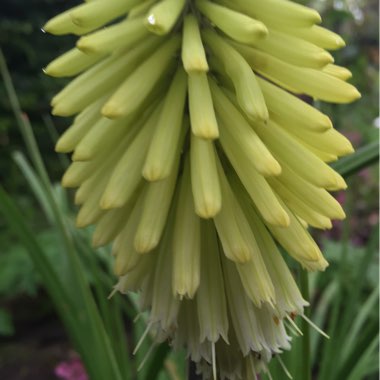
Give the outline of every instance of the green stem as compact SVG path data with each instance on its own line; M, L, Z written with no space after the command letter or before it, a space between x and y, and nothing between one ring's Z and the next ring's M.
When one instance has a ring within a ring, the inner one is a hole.
M311 375L311 355L310 332L310 327L307 321L303 319L302 322L302 333L303 331L302 347L301 378L303 380L311 380L312 376ZM309 300L309 280L307 271L301 268L299 276L300 288L304 299ZM310 309L306 307L305 311L305 315L310 318Z

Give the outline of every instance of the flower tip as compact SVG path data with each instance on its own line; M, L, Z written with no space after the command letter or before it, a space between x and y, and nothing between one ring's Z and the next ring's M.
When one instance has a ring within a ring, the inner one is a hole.
M355 150L353 146L350 141L346 138L344 137L340 143L339 156L346 156L351 154L355 152Z
M162 168L151 164L146 164L143 169L142 174L145 179L150 182L155 182L166 178L167 176L162 173Z
M134 247L136 251L140 254L144 254L149 252L153 250L158 244L158 243L157 239L153 239L149 237L142 236L136 235L134 242Z
M124 116L122 112L118 108L116 105L109 102L105 104L101 110L101 115L109 119L116 119L121 117Z
M322 67L326 66L326 65L334 63L335 61L332 55L329 53L325 51L320 53L319 52L318 61Z
M280 165L277 160L276 160L272 157L271 157L266 164L265 167L260 170L260 172L264 177L273 176L278 176L282 173L282 169Z
M314 260L305 260L301 263L302 267L308 271L314 272L319 271L325 271L325 270L329 265L329 264L322 255L319 255L318 259Z
M76 46L79 50L85 53L98 53L96 46L89 41L87 37L82 37L77 41Z
M173 290L174 296L179 298L180 301L183 301L185 299L193 299L195 295L198 288L198 284L191 284L193 285L187 284L176 284L178 285L174 285L174 289Z
M79 216L77 216L75 224L78 229L87 227L90 223L88 223L88 221L84 218L81 216L80 211L78 215Z
M244 264L250 262L252 259L252 254L250 248L246 247L244 245L233 248L233 261L239 264Z
M338 50L343 48L346 47L346 44L342 37L339 35L334 33L333 36L332 36L328 47L325 47L329 50Z
M188 63L183 65L184 69L185 70L187 74L196 74L205 73L209 72L209 66L206 61L199 59L197 60L192 60L190 65L190 63Z
M355 152L355 148L353 146L350 141L347 140L347 144L345 152L345 154L350 155L348 154L353 154Z
M50 103L50 106L53 107L57 105L58 103L58 99L59 99L58 95L60 95L59 94L55 95L52 99Z
M55 146L55 152L60 153L68 153L70 151L66 146L64 141L61 137L57 142Z
M266 26L262 23L255 23L255 24L248 28L247 32L255 35L259 38L265 38L268 34L269 32Z
M354 87L352 93L352 101L357 101L355 100L361 99L362 96L360 92Z
M99 203L99 207L103 210L109 210L114 208L118 208L124 206L125 202L117 197L112 193L112 189L106 189L103 194L101 198Z
M318 262L319 266L318 269L320 271L325 271L325 270L329 265L328 261L322 256Z
M326 190L331 192L343 190L346 190L348 186L347 185L343 178L339 176L341 178L335 178L335 182L332 184L331 184L324 186Z
M343 220L346 219L346 215L343 209L341 207L338 211L338 213L335 219L339 220Z
M313 13L314 23L316 24L320 24L322 22L322 18L320 14L315 10L313 10L312 13Z
M58 16L53 18L43 25L40 29L43 33L49 33L55 35L59 35L63 34L60 27L60 17Z
M103 241L102 237L97 235L95 230L95 232L92 239L91 243L92 247L96 249L97 248L104 246L107 243Z
M67 188L77 187L75 186L77 185L67 173L65 173L61 180L61 183L62 187Z
M323 118L321 119L320 128L321 132L324 132L329 130L333 128L333 124L331 120L327 115L323 115Z
M205 122L200 129L199 127L199 130L193 131L192 132L194 135L196 137L207 140L215 140L219 139L219 130L213 125L207 125Z
M44 34L48 33L52 33L50 29L51 29L51 20L50 20L46 23L40 28L41 32L46 33Z
M155 15L152 12L150 15L149 13L145 19L144 23L146 27L149 31L153 33L161 36L166 34L169 32L168 31L164 26L157 22Z
M103 210L109 210L117 207L113 204L116 203L111 199L110 198L106 192L101 199L99 203L100 208Z
M114 271L114 272L117 277L120 277L124 275L125 274L123 268L118 261L119 260L115 260L114 269L113 267Z
M259 107L261 108L255 111L257 112L249 114L249 116L252 120L262 122L265 124L268 122L269 118L269 113L267 108L265 107Z
M61 103L56 103L58 104L54 104L53 107L52 112L51 110L52 115L56 116L60 116L65 117L72 116L74 113L70 107L65 106L65 104Z
M204 219L209 219L213 218L220 212L221 208L222 207L221 202L217 202L213 200L211 200L207 202L206 201L202 208L196 209L196 214L200 217Z
M272 215L272 218L269 220L267 220L268 223L274 226L282 227L286 228L290 226L290 220L289 215L283 210L279 210L281 211L275 214L277 215Z
M73 162L80 161L86 161L92 158L92 153L83 146L80 147L75 149L75 150L71 158Z
M49 65L43 68L42 69L43 73L46 75L54 77L58 77L59 75L58 71L53 69L55 68L53 67L49 64Z
M327 218L321 226L324 230L329 230L333 228L333 225L330 219Z

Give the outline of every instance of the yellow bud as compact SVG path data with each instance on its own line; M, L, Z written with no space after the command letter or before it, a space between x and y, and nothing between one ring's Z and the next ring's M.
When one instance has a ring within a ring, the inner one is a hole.
M184 67L185 71L189 74L196 72L208 72L209 68L206 57L206 55L203 44L201 38L198 22L196 18L192 15L187 15L184 20L183 30L182 51L182 60Z

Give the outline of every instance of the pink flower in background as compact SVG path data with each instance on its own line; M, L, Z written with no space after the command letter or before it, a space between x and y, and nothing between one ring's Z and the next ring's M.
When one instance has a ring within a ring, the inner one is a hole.
M59 379L68 380L89 380L87 374L82 362L79 357L75 357L65 361L61 362L56 366L55 370L55 374Z

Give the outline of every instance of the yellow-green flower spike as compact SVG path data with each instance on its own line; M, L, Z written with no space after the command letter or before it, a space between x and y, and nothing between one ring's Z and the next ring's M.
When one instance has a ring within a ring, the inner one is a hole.
M102 112L103 116L110 118L116 118L128 115L134 111L142 104L144 100L149 94L162 76L166 74L168 70L173 64L173 56L178 48L180 41L178 35L167 41L126 79L119 87L103 107Z
M192 133L197 137L207 139L217 139L219 136L219 130L216 118L211 93L206 73L190 73L188 76L188 88L189 110Z
M190 143L191 167L191 183L194 200L195 210L196 214L205 219L208 219L216 216L219 212L222 206L222 198L215 156L215 149L213 144L211 141L202 139L192 135Z
M94 124L99 120L100 116L99 117L100 110L105 100L105 97L102 97L96 102L92 104L87 107L74 119L74 123L68 128L58 140L55 148L57 152L66 153L73 151L81 140L89 131Z
M304 25L311 25L321 22L321 18L317 11L290 1L274 0L235 0L236 6L237 6L243 9L249 14L255 14L258 18L271 25L273 21L280 24ZM231 0L227 1L231 3Z
M342 37L335 33L329 30L319 26L315 25L310 28L306 28L292 29L293 28L286 29L286 32L292 35L299 37L320 47L329 50L337 50L342 48L346 46L345 42Z
M85 54L78 49L77 48L73 48L48 64L46 68L44 68L44 72L48 75L56 77L68 77L73 76L85 70L93 65L105 57L106 53L90 54L92 55Z
M153 282L151 287L152 291L151 316L150 318L153 323L158 323L163 331L166 331L172 329L176 323L180 305L180 302L177 298L173 297L172 284L173 273L172 244L172 237L175 211L174 210L173 204L177 204L174 199L169 216L169 221L165 228L164 235L157 252L158 256L156 264L153 268ZM178 193L175 198L178 198Z
M227 299L231 316L231 321L235 331L238 344L244 356L247 355L250 351L259 352L263 350L266 343L265 338L256 314L255 311L254 306L247 296L241 283L237 270L234 266L234 264L223 258L223 270L225 278Z
M204 378L241 379L253 380L267 371L269 361L291 347L290 329L299 330L293 321L294 315L303 313L307 306L280 251L280 246L304 268L310 271L324 271L328 265L308 228L331 229L335 220L345 219L344 209L329 192L347 188L344 180L328 163L353 152L352 144L334 128L329 117L299 95L334 103L350 103L361 96L349 82L352 75L349 70L334 63L333 51L346 46L341 36L318 25L322 20L317 11L288 0L85 0L85 2L54 17L44 25L45 31L58 35L71 34L79 36L75 47L49 63L43 72L54 77L75 77L72 81L51 100L53 115L74 116L74 120L58 140L55 151L72 154L71 162L62 179L62 186L76 189L74 203L80 207L76 221L78 227L94 226L92 242L95 248L111 243L115 274L120 277L113 291L138 292L140 309L149 312L147 328L135 350L139 349L145 335L151 332L155 343L169 340L175 348L184 349Z
M345 81L353 77L351 71L344 67L332 64L328 64L323 68L323 72Z
M237 49L244 57L254 70L256 70L264 76L270 79L276 83L290 90L299 93L305 93L313 97L327 102L340 103L350 103L360 98L360 94L355 87L339 79L326 74L322 71L306 68L300 68L284 62L275 57L247 46L235 45Z
M258 244L261 251L266 253L262 256L269 273L272 279L274 287L276 304L281 305L282 306L276 307L279 317L285 317L287 313L295 312L302 313L302 308L308 305L308 304L303 298L289 269L288 268L271 236L252 207L245 207L244 209L249 216L248 220L257 233L256 238Z
M248 226L245 216L239 205L231 188L227 178L220 163L219 159L217 159L217 163L222 193L223 207L219 213L214 218L215 224L225 255L231 260L235 262L244 263L251 261L253 258L253 251L255 246L254 237Z
M144 197L144 204L143 209L135 237L134 242L135 247L138 252L143 253L149 252L157 246L160 240L166 223L169 210L172 200L177 180L181 151L180 146L182 143L185 136L183 132L180 141L178 145L176 155L174 159L175 163L173 169L168 177L160 181L152 182L147 185Z
M265 176L278 175L281 173L281 167L264 144L262 142L245 118L241 114L238 109L236 104L234 105L220 89L213 84L212 87L212 92L215 102L215 106L218 119L221 125L221 136L220 140L225 150L232 151L236 154L245 155L252 165L261 174Z
M207 31L204 34L205 41L211 46L215 55L222 63L227 74L233 82L235 89L238 101L243 110L250 118L265 121L268 119L268 112L262 92L257 82L256 76L250 68L245 59L233 48L214 32Z
M127 18L130 19L135 19L133 18L144 16L157 0L146 0L144 1L143 1L139 4L133 7L128 14Z
M265 39L259 41L256 45L258 49L270 54L288 63L298 66L319 69L325 67L326 65L334 62L332 55L323 49L307 41L273 30L272 29Z
M207 18L227 35L235 40L249 45L253 44L267 36L268 31L263 23L254 19L225 7L218 5L206 0L197 0L196 3L199 9Z
M83 28L91 28L95 29L124 14L138 4L140 0L107 0L107 2L91 2L77 7L69 13L72 21L76 25Z
M142 206L142 197L140 197L138 201L135 205L131 213L125 226L116 239L113 245L113 253L115 256L115 263L114 268L115 272L118 276L122 276L126 274L138 264L142 257L134 248L133 243L133 237L136 231L137 223Z
M281 125L287 125L292 128L310 130L322 132L332 128L332 123L328 116L322 113L318 110L305 102L282 89L261 78L258 78L259 83L264 95L265 101L269 110L271 119Z
M182 56L181 54L183 65L185 70L188 74L202 72L209 72L209 67L207 61L206 55L203 44L201 38L198 21L193 15L189 15L184 18L183 29Z
M91 128L88 132L78 144L75 149L71 159L74 161L87 161L93 158L99 152L100 148L110 147L113 146L116 141L120 141L121 138L127 134L134 119L130 117L115 121L104 118L99 119ZM108 132L111 128L114 130L112 134Z
M163 108L151 141L143 169L143 174L144 178L150 181L156 181L165 178L169 176L174 166L176 153L180 139L181 133L185 133L187 124L183 119L183 113L185 104L187 89L187 81L186 75L182 68L179 68L168 91Z
M179 189L179 193L173 235L173 243L172 247L173 253L173 279L172 285L174 295L178 295L181 299L185 297L190 299L194 297L200 283L200 259L201 251L200 218L195 214L193 198L191 190L190 163L189 157L187 157Z
M113 241L119 233L124 225L125 220L127 220L132 211L134 205L136 200L135 197L131 197L131 200L125 204L122 208L117 208L106 212L99 220L96 226L93 237L92 241L93 247L98 247L103 246Z
M137 187L142 179L141 173L146 153L152 136L152 132L156 124L159 111L158 108L151 116L128 148L121 157L113 171L104 193L101 199L100 204L103 209L110 209L120 207L124 205Z
M159 35L163 35L168 33L172 30L180 15L185 5L185 0L161 0L149 10L145 20L145 24L150 31Z
M79 50L91 55L95 53L102 54L113 52L119 48L123 48L125 50L132 47L145 37L149 37L149 33L144 26L142 18L139 18L131 20L127 19L127 20L87 35L82 37L78 40L76 45Z
M217 235L212 221L202 221L201 230L201 242L202 246L201 257L201 280L197 297L197 308L200 327L200 342L207 340L213 342L217 342L220 336L228 343L228 316L222 270L219 253Z
M266 125L255 124L254 127L256 131L265 144L266 144L280 162L292 167L293 170L301 176L317 186L323 187L335 184L336 182L334 171L326 164L291 137L288 133L283 130L274 122L271 122Z
M43 31L53 34L58 35L70 34L71 33L77 35L81 35L86 34L92 30L92 28L86 28L80 27L73 23L70 13L81 6L78 6L66 11L59 15L54 17L45 24L42 28Z
M77 77L70 83L59 93L52 100L53 109L52 113L61 116L68 116L79 112L92 103L111 90L115 91L121 80L130 74L135 68L137 63L148 55L153 47L157 45L157 38L149 38L130 52L120 55L122 56L114 55L102 61Z

